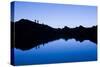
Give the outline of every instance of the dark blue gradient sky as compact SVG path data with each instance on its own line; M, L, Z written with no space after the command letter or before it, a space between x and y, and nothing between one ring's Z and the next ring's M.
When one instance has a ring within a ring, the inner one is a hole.
M74 5L70 5L56 4L44 3L24 2L13 2L15 3L14 7L15 5L14 9L15 7L14 12L15 10L14 15L14 21L17 21L23 18L24 19L28 19L34 21L36 19L40 21L39 23L43 23L53 27L55 28L59 28L57 27L61 28L65 26L71 27L75 27L81 25L85 27L90 27L94 25L97 25L97 7L95 6L90 6Z

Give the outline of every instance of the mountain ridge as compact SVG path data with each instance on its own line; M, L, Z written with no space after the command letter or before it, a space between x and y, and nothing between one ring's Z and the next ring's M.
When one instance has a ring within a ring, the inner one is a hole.
M38 20L36 21L35 19L34 21L26 19L20 19L20 20L13 22L16 23L20 22L23 23L28 23L26 22L33 24L39 24L51 27L52 29L53 27L46 24L41 23L40 24ZM85 27L81 25L71 28L67 26L64 26L63 28L59 28L60 29L66 28L65 27L72 29L75 28L81 28L79 27L88 28L97 27L97 25L96 25L89 27ZM57 28L55 28L55 29L59 29ZM12 22L12 21L11 20L11 22ZM37 21L38 21L38 22L37 23Z
M80 42L85 40L89 40L95 43L97 43L97 26L93 26L89 28L84 28L86 27L81 26L74 28L70 28L66 26L65 27L61 29L62 28L53 28L49 26L44 24L40 24L39 21L35 20L36 21L31 21L26 19L22 19L16 22L11 22L11 43L12 43L11 47L14 48L12 47L18 48L24 50L30 49L30 48L38 46L41 44L43 44L51 41L56 40L61 38L67 40L73 38L74 38L79 41L80 41Z

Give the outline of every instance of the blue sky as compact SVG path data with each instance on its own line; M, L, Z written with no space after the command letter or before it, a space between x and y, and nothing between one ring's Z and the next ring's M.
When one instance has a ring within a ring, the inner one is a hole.
M36 19L40 21L39 23L43 23L53 27L56 28L63 28L65 26L71 27L75 27L81 25L85 27L90 27L94 25L97 25L97 7L95 6L91 6L75 5L71 5L65 4L67 5L62 4L58 4L42 3L26 2L15 2L14 7L14 21L17 21L21 19L28 19L34 21Z

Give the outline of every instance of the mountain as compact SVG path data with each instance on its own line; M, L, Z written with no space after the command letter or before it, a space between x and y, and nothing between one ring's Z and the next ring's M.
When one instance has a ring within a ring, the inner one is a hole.
M12 46L11 44L12 49L14 47L24 50L31 49L31 48L39 46L40 44L44 44L49 42L55 40L62 38L66 40L68 40L70 38L74 38L79 41L81 42L81 41L85 40L89 40L95 43L97 43L97 26L89 27L91 28L86 28L82 26L81 26L74 28L70 28L66 26L63 28L53 28L45 24L40 24L39 21L31 21L26 19L22 19L20 20L15 22L11 22L11 40Z

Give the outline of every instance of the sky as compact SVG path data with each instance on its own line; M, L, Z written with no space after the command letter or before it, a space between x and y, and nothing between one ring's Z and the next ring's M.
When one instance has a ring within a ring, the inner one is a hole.
M12 6L11 9L13 14L12 16L14 21L17 21L21 19L26 19L34 21L35 19L40 21L38 22L41 23L46 24L54 28L63 28L65 26L72 27L70 28L76 27L81 25L85 27L90 27L96 25L97 25L97 7L95 6L78 5L64 4L58 4L44 3L28 2L14 2L14 9Z

